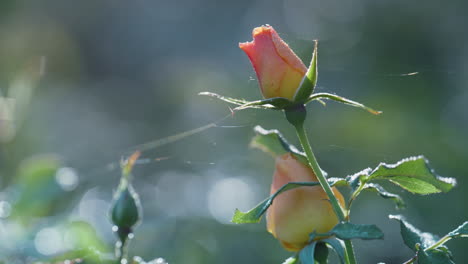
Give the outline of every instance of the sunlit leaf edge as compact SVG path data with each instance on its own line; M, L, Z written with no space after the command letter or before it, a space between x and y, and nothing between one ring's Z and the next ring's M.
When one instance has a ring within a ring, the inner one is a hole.
M424 195L429 194L443 192L447 192L456 186L456 179L452 178L438 176L429 165L428 161L423 155L405 158L394 164L381 163L373 170L368 168L351 176L347 176L346 179L354 191L360 184L364 184L374 180L387 180L412 193ZM409 161L415 164L410 167L411 171L415 169L420 170L414 175L403 174L400 172L396 172L393 170L402 170L401 166L408 166Z
M250 146L253 147L258 148L263 151L272 154L280 155L289 152L301 156L305 158L305 154L301 152L293 145L288 142L285 138L279 131L280 130L274 129L268 130L258 125L253 128L256 134L251 141ZM276 142L272 142L272 144L277 144L274 146L267 145L262 142L262 137L272 137L272 136L276 138ZM282 152L278 151L278 149L282 149Z
M415 252L417 252L418 249L416 245L419 244L422 249L428 248L435 243L439 239L436 235L426 232L422 232L411 224L401 215L389 215L389 218L395 220L399 221L400 225L400 233L406 246L407 246Z

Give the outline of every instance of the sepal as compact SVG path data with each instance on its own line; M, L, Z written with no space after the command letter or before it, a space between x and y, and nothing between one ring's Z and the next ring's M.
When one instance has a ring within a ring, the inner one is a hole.
M318 42L315 39L314 44L314 48L312 57L310 65L295 94L293 102L302 104L307 101L309 97L313 92L315 88L317 81L318 74L317 65Z
M310 96L305 102L305 104L306 104L312 101L317 100L323 104L324 104L323 99L332 100L341 103L349 105L355 107L363 109L375 115L378 115L382 113L382 111L375 110L360 103L346 98L344 97L328 93L315 93Z

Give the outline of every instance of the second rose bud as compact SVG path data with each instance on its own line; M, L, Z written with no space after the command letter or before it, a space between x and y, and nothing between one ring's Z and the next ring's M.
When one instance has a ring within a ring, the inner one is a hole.
M316 186L310 187L306 186L287 191L279 195L274 201L267 213L267 230L280 241L284 248L290 251L298 251L304 247L309 241L309 236L312 232L325 233L329 231L338 223L338 219L326 195L321 186ZM289 182L317 182L317 178L311 169L299 161L290 152L276 157L275 170L271 187L271 194L274 194L281 187ZM344 199L340 192L334 187L333 192L342 206L344 206Z

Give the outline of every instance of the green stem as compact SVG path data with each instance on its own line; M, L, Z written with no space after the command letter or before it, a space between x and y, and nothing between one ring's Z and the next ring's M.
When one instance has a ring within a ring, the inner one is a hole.
M410 264L414 263L417 259L418 258L417 255L416 253L416 255L412 257L412 258L402 264Z
M352 244L351 240L344 240L345 244L345 250L347 255L347 259L349 264L357 264L354 252L353 244Z
M121 264L123 259L127 259L127 253L129 241L130 239L129 234L131 234L131 229L127 228L119 228L115 230L114 230L117 234L119 238L119 239L115 244L115 255L119 261L116 263Z
M348 204L346 210L345 208L346 212L345 217L346 221L349 221L350 217L350 212L352 204L356 198L364 188L365 187L365 183L361 183L357 190L355 190L349 199Z
M121 264L123 259L126 259L126 248L127 244L126 240L124 241L120 241L116 243L115 248L115 252L118 258L118 264Z
M420 250L427 251L435 249L440 246L444 244L446 242L451 239L451 236L447 235L443 237L431 246L427 248L423 249L420 249L418 244L416 245L418 250L418 252L416 252L416 255L412 257L412 258L402 264L409 264L413 263L417 260L418 256L419 249Z
M451 239L451 236L447 235L441 238L441 239L431 246L423 250L426 251L427 251L435 249L440 246L444 244L446 242Z
M345 221L345 216L343 211L328 182L324 176L319 166L311 147L303 125L295 126L298 137L301 144L307 157L309 164L314 172L320 184L326 193L334 210L340 221Z
M295 128L298 137L304 151L307 157L309 164L316 176L320 184L327 195L335 213L337 216L340 222L347 221L344 214L343 210L340 205L329 184L322 172L316 159L311 146L308 139L306 131L303 124L305 120L306 114L306 110L304 105L298 105L289 109L285 109L285 114L287 119ZM347 260L347 264L356 264L356 262L353 247L351 240L344 240L345 244L345 248Z

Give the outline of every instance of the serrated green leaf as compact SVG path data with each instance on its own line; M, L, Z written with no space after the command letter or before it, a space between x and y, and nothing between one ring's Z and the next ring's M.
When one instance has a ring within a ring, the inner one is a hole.
M318 42L314 40L314 48L312 57L310 65L306 73L299 86L299 87L294 96L294 102L298 103L302 103L306 101L307 101L308 97L312 94L315 88L317 82L318 72L317 68Z
M468 237L468 221L466 222L465 222L454 230L446 235L452 238L463 237Z
M405 244L406 245L415 252L419 251L415 244L419 244L422 249L427 248L435 243L439 239L435 235L426 232L422 232L406 221L402 216L398 215L389 215L389 218L396 220L400 222L400 231Z
M430 250L426 251L422 250L419 250L417 255L418 257L418 263L421 264L455 264L452 259L449 250L435 249L434 250Z
M367 190L376 192L382 197L385 199L389 199L395 202L397 208L400 209L404 208L405 206L405 204L403 200L399 195L391 193L387 191L381 186L377 184L373 183L366 183L364 187L364 190Z
M395 164L388 164L382 163L362 181L367 182L373 180L388 180L413 193L422 194L429 194L443 192L447 192L453 188L456 184L456 180L453 178L446 178L437 176L433 170L429 167L428 162L423 156L417 156L404 159Z
M378 111L364 105L358 102L353 101L349 99L337 95L326 93L315 93L310 96L305 103L312 102L310 101L316 100L320 100L325 99L332 100L345 104L355 107L363 109L375 115L378 115L382 113L382 111Z
M348 176L345 178L349 185L352 189L353 192L358 188L361 183L361 179L362 179L368 176L372 171L372 169L371 168L367 168L353 175Z
M261 219L262 216L271 205L273 201L277 196L283 192L303 186L316 186L321 184L318 182L289 182L281 187L281 188L272 195L260 203L255 207L247 212L241 212L240 210L236 209L233 217L231 222L238 224L249 223L258 223ZM330 182L330 185L333 186L333 182Z
M345 180L347 179L335 177L329 177L331 178L327 178L327 181L334 186L349 186L349 183Z
M370 225L354 224L347 222L343 222L336 225L328 234L333 234L337 237L343 240L355 239L357 238L366 240L375 239L383 239L384 235L380 229L375 225Z
M278 130L267 130L259 126L255 126L254 130L256 134L251 141L250 144L251 147L258 148L265 152L266 152L275 156L281 155L290 152L296 153L300 153L297 148L287 142L287 141Z
M267 130L258 125L254 129L256 133L250 144L251 147L257 148L265 152L270 154L274 157L290 152L302 163L307 166L309 166L308 161L304 153L300 152L295 146L287 142L287 141L277 129Z
M321 240L323 242L331 246L331 248L335 251L339 258L341 264L344 264L345 262L345 250L343 245L342 242L341 242L335 238L330 238Z
M329 251L327 246L326 243L321 243L323 242L318 241L316 246L315 249L314 257L316 262L320 264L327 264L328 262L328 257Z
M388 216L392 219L398 220L400 224L401 233L404 241L407 246L417 253L418 263L423 264L454 264L451 253L445 245L443 244L453 238L460 237L466 237L468 222L466 222L439 240L435 235L426 232L424 233L420 231L403 219L402 216L395 215Z
M314 256L315 248L317 243L315 242L311 242L313 243L309 244L305 247L299 252L299 258L302 264L315 264L315 260Z

